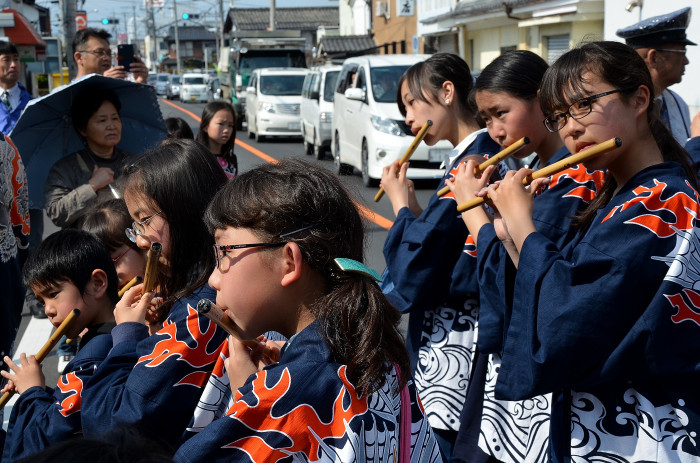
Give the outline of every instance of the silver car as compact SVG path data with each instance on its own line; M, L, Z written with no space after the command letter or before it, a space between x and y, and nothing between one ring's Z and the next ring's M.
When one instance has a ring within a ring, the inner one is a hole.
M166 89L166 99L179 99L180 95L180 87L181 75L171 75L169 84Z
M164 73L159 73L156 80L155 85L156 93L159 95L166 95L167 91L167 86L170 80L170 74Z

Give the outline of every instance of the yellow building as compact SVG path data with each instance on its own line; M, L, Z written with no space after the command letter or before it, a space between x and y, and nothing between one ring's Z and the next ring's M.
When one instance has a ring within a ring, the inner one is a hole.
M423 46L421 51L426 53L441 52L453 52L463 57L473 70L481 70L504 51L515 49L531 50L551 63L564 52L583 41L603 40L604 1L599 0L496 0L465 0L457 2L438 1L442 8L418 11L418 33L422 35Z

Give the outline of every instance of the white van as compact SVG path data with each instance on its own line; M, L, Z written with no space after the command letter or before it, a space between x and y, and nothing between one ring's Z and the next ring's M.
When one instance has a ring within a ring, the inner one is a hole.
M253 71L247 88L245 109L248 135L259 142L268 136L301 136L301 125L300 108L303 83L308 70L303 68L261 68Z
M180 93L180 100L183 102L208 102L208 95L207 76L200 73L184 73L181 78Z
M426 59L431 55L376 55L348 58L344 63L337 81L334 106L332 150L337 174L344 175L352 173L353 166L361 172L365 186L376 186L381 178L383 167L399 159L406 151L414 139L410 128L405 123L396 102L398 80L411 65ZM422 142L412 156L407 174L409 178L416 179L441 178L445 171L439 167L453 148L448 141L440 141L430 148Z
M307 74L302 91L301 110L301 118L302 122L301 129L306 154L313 154L317 160L323 159L326 151L330 149L332 133L333 102L335 91L336 82L342 66L328 65L314 68Z

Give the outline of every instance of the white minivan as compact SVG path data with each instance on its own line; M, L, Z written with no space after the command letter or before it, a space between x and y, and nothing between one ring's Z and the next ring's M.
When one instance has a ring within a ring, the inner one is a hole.
M363 183L367 186L376 186L381 178L383 167L399 159L408 148L414 139L410 128L405 123L396 103L398 80L411 65L426 59L431 55L408 54L400 55L376 55L348 58L344 63L337 81L334 105L332 150L337 174L344 175L352 173L353 167L361 171ZM430 148L422 142L412 156L407 174L411 179L424 179L441 178L445 172L441 165L452 150L452 145L443 139Z
M204 74L198 73L184 73L181 78L180 91L180 100L183 102L208 102L208 95L207 78Z
M313 154L317 160L323 159L325 152L330 149L332 138L333 103L337 78L342 67L337 65L326 65L312 68L306 77L302 91L301 110L301 118L302 122L301 129L306 154Z
M301 136L301 125L300 108L303 83L308 70L303 68L261 68L253 71L247 89L245 109L248 135L258 141L262 141L267 136Z

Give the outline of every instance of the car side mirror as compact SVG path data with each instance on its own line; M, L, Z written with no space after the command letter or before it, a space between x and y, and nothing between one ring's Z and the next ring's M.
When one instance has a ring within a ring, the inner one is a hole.
M256 88L251 86L246 88L247 93L257 94L256 93Z
M365 90L360 88L350 88L345 91L345 95L348 99L360 101L365 101L366 95Z

